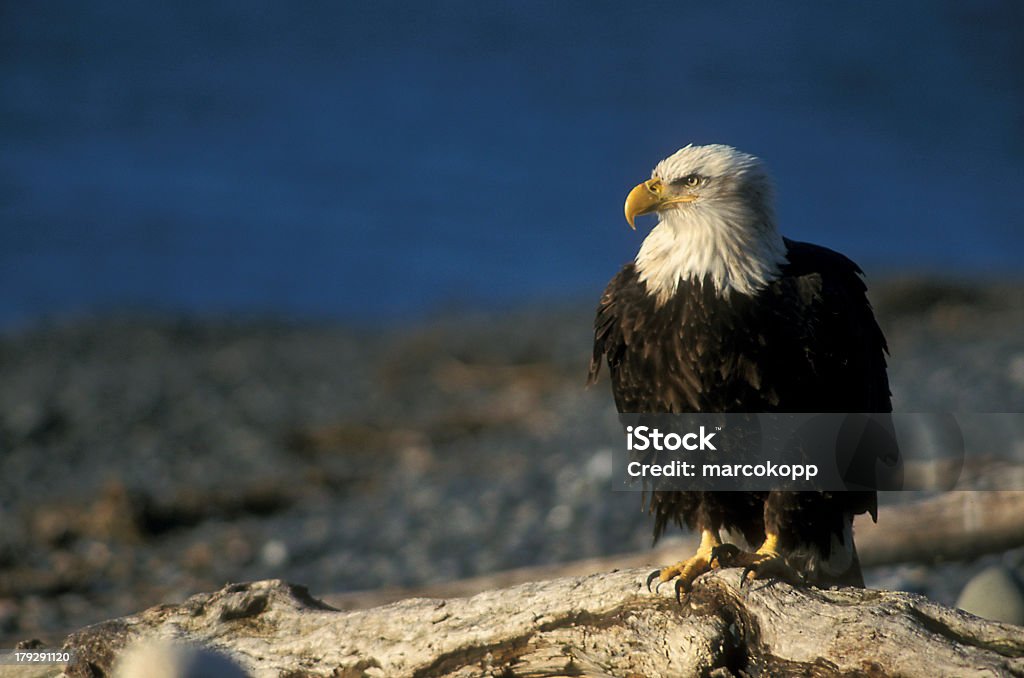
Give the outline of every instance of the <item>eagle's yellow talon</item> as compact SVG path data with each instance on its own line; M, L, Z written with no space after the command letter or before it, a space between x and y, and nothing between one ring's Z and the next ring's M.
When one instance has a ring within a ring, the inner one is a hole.
M743 552L740 549L731 543L727 543L716 546L711 550L710 559L712 567L721 568L730 567L737 556Z
M771 578L793 584L800 584L804 582L804 578L790 566L782 554L771 552L762 553L755 561L747 565L743 571L740 585L742 587L745 582L761 579Z
M749 580L771 578L794 584L804 583L803 577L789 565L785 557L778 549L778 536L769 534L760 548L755 552L740 551L731 545L725 545L713 551L712 556L718 562L721 567L743 567L740 582L741 589Z
M657 577L658 583L653 592L658 592L661 584L675 579L675 593L678 601L683 593L688 593L692 590L694 581L701 575L719 566L715 554L730 552L739 552L738 548L730 544L722 544L717 533L707 530L702 533L701 543L695 555L690 558L653 572L647 577L646 584L649 591L652 583Z
M656 576L659 580L654 592L657 592L661 584L676 579L675 590L678 599L680 590L688 594L691 589L693 581L698 577L712 569L708 554L699 551L696 555L688 559L654 572L648 578L649 584Z

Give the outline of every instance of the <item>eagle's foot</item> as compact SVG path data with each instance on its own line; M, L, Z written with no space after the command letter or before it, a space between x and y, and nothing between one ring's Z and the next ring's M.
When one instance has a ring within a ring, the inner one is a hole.
M675 593L677 601L681 600L682 595L690 592L697 577L718 566L714 561L712 555L715 551L723 546L715 533L705 532L702 536L701 544L694 556L670 566L651 572L646 581L647 588L651 591L651 585L654 581L659 580L653 591L657 592L662 583L675 579Z
M755 554L743 551L733 544L729 543L725 543L714 547L711 551L710 558L713 567L720 568L736 567L740 564L737 560L743 558L752 558Z
M804 583L804 578L789 565L785 557L777 548L777 538L769 536L756 552L743 551L731 544L723 544L711 550L711 561L719 567L743 567L740 583L741 588L750 580L771 578L794 584Z
M679 562L675 564L652 572L647 579L647 588L651 591L651 584L657 579L658 583L654 590L656 593L662 584L675 579L675 588L677 600L684 593L689 593L692 589L693 580L712 569L709 554L699 552L691 558Z
M799 584L804 583L803 577L789 565L784 555L774 551L763 551L759 549L754 560L746 565L741 575L740 585L741 589L745 583L758 579L765 579L769 578L786 582L792 584Z

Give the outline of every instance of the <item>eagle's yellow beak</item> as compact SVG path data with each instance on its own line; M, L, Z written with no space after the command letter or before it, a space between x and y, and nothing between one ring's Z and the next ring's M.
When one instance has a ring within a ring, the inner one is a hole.
M634 187L627 196L624 209L626 219L631 228L635 230L635 217L657 211L668 205L693 202L697 197L693 195L687 195L671 197L666 194L663 183L660 179L651 179Z

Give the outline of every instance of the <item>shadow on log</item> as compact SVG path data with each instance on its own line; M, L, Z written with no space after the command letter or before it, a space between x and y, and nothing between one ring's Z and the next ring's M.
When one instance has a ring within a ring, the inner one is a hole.
M228 586L214 593L196 595L181 605L155 607L137 615L95 625L68 636L64 647L78 654L67 674L74 676L106 676L129 646L169 639L209 648L229 657L252 676L418 677L691 676L861 675L912 676L1024 675L1024 628L988 621L935 604L918 595L873 590L797 588L781 583L758 582L739 589L740 570L717 571L699 579L691 595L678 605L667 586L660 595L648 593L642 584L649 570L632 570L522 584L461 599L410 599L371 609L341 612L311 597L304 588L273 580Z

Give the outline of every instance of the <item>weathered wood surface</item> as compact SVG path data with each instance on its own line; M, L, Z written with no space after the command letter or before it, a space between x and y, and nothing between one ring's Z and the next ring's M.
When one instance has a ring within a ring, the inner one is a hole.
M127 647L144 640L175 639L219 650L256 677L345 676L427 677L678 676L870 675L933 676L1024 675L1024 628L983 620L912 594L856 589L825 590L762 582L739 588L739 569L717 571L698 580L693 592L679 605L666 585L660 594L649 593L643 585L647 568L523 584L462 599L411 599L372 609L344 612L327 607L301 589L276 580L233 585L213 593L196 595L181 605L155 607L138 615L91 626L68 637L65 647L76 652L79 660L68 671L71 676L106 676Z

